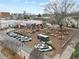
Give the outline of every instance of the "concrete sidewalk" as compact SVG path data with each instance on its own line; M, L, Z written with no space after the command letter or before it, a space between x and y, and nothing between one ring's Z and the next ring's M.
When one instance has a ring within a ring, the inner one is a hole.
M0 54L0 59L6 59L4 55L1 53Z
M0 59L7 59L5 57L1 52L1 51L3 47L1 45L0 47Z

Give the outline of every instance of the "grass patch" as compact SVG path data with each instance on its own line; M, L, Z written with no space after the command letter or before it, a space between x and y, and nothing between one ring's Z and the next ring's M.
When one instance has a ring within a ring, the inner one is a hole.
M75 47L75 51L70 58L71 59L78 59L79 55L79 42Z

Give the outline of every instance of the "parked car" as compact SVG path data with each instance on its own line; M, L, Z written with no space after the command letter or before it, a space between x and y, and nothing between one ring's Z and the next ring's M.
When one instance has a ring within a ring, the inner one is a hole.
M27 37L21 37L21 41L23 42L27 42L32 40L32 38L30 37L25 36Z
M16 36L18 35L13 32L7 32L7 36L8 35L12 37Z
M38 48L43 48L44 44L38 44L33 47L40 49Z
M15 38L18 40L22 42L32 41L31 40L33 39L31 37L19 35Z
M38 40L46 42L49 41L49 37L47 35L39 34L38 33L37 38Z
M52 51L52 47L51 46L47 46L49 47L46 47L38 49L39 51L43 52Z
M19 35L15 37L17 38L15 39L21 38L21 36Z
M17 39L18 41L25 42L31 41L33 39L29 36L24 36L20 34L13 32L7 32L7 36L8 34L9 36Z
M51 51L53 48L52 47L45 44L38 44L33 47L37 48L39 51L44 52Z

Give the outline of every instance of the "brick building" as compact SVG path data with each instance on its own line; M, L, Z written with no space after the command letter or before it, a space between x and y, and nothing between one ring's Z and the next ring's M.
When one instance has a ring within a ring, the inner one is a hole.
M5 18L10 17L10 13L8 12L0 12L0 18Z

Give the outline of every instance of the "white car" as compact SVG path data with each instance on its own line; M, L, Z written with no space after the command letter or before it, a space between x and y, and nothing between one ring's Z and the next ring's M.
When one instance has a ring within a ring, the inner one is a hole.
M44 44L38 44L33 47L40 49L38 48L43 48Z
M39 51L44 52L51 51L53 48L52 47L45 44L38 44L33 47L37 48Z
M50 46L46 47L48 48L44 48L38 49L39 51L44 52L51 51L52 49L52 47Z
M32 40L32 38L25 36L27 37L21 37L21 42L27 42Z
M16 36L18 35L13 32L8 32L7 34L12 37Z

